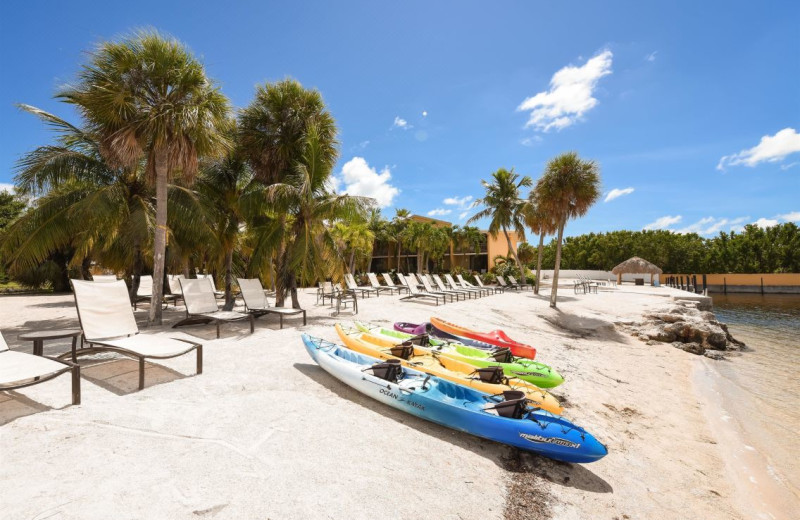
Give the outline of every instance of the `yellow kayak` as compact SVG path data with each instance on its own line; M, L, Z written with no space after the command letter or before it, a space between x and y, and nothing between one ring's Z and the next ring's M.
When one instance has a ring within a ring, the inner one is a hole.
M400 359L402 364L410 368L494 395L511 390L523 391L535 406L552 413L560 415L564 410L552 395L530 383L516 378L504 377L502 367L478 368L468 363L454 359L435 355L424 349L413 345L397 343L362 331L354 327L345 328L340 324L335 324L336 332L347 347L357 352L380 359Z

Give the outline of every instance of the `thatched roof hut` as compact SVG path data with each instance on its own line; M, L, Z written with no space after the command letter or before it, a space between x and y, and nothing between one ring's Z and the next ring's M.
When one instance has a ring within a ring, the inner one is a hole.
M612 273L617 275L626 274L661 274L663 273L662 269L648 261L645 260L639 257L633 257L619 264L612 269Z

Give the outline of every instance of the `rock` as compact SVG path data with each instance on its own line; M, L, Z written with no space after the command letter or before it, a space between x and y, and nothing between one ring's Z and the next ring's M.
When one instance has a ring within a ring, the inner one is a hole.
M653 340L663 342L671 342L675 340L677 336L672 332L665 329L665 327L654 326L647 329L643 330L641 336L645 336L649 340Z
M654 340L649 340L645 343L649 346L653 346L659 344L659 342Z
M694 342L690 342L692 343L687 343L682 345L682 350L695 354L700 355L704 354L705 349L701 344Z
M722 352L713 350L706 350L703 355L711 359L718 360L725 360L725 356Z

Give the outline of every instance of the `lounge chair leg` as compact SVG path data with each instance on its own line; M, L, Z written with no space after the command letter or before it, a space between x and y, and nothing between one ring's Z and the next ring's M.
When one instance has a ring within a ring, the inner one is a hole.
M303 325L305 326L307 323L306 316L306 312L307 311L303 310Z
M77 337L73 336L72 341L71 349L72 355L71 355L73 363L77 363L77 355L76 351L77 347Z
M220 322L218 321L216 321L216 338L219 339L220 337Z
M142 390L144 387L144 379L145 361L144 357L140 357L139 360L139 390Z
M202 374L203 372L203 346L199 345L197 348L196 356L197 360L197 368L196 373L198 374Z
M280 329L284 328L283 327L283 314L279 315Z
M80 366L76 365L73 366L71 371L72 379L72 405L81 405L80 375Z

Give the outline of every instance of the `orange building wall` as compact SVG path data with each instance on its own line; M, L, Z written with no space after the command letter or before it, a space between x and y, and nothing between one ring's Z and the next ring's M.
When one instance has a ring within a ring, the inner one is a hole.
M706 280L708 285L749 286L760 286L762 279L765 286L800 286L800 273L781 273L759 274L742 274L718 273L716 274L706 274ZM668 276L693 276L685 274L660 274L662 282ZM701 283L702 278L702 274L694 274L698 279L698 283Z

